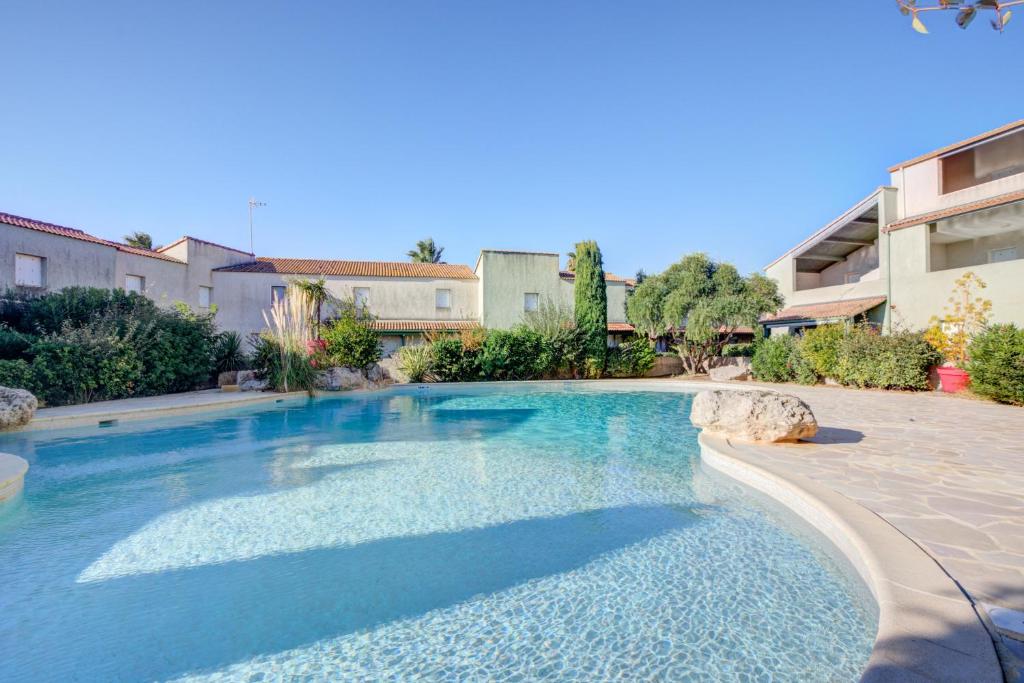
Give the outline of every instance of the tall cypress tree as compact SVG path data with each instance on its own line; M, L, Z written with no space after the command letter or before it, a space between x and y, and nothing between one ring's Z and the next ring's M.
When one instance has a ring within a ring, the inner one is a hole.
M584 331L587 358L595 370L603 372L606 362L607 340L607 294L601 253L596 241L584 241L576 244L574 299L575 319L577 327Z

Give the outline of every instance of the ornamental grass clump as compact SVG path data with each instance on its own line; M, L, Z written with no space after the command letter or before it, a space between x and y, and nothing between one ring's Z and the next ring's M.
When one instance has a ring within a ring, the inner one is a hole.
M315 387L316 371L309 357L309 342L312 338L310 321L312 308L309 298L295 286L289 286L284 296L273 302L269 314L264 310L263 316L269 330L264 339L273 345L273 353L264 355L271 363L265 369L268 381L276 391L306 390L311 393Z

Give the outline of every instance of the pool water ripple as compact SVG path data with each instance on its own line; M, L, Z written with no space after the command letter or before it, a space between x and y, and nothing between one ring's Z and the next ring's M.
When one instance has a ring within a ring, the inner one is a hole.
M205 417L155 420L106 428L23 433L0 437L0 449L24 455L32 464L23 499L0 513L0 566L6 568L0 606L0 654L17 680L559 680L854 680L869 656L877 619L866 592L815 538L774 506L700 469L687 395L564 391L540 388L398 391L231 410Z

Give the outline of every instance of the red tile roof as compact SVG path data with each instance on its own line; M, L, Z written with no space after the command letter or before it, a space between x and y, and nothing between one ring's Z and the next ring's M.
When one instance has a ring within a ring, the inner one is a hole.
M634 326L628 323L616 322L609 322L607 325L608 332L631 332L635 331Z
M635 285L635 280L625 278L608 272L605 272L605 282L622 282L631 285ZM563 271L558 272L562 279L571 280L575 280L575 273L571 271Z
M885 302L886 296L875 296L837 301L793 306L784 309L773 315L762 317L761 322L776 322L786 320L811 320L835 318L851 318L867 311Z
M452 279L476 280L476 276L468 266L456 264L370 261L353 261L259 257L254 261L214 269L221 272L265 273L314 275Z
M0 212L0 223L83 241L110 247L123 252L164 260L176 263L183 263L182 261L155 251L136 247L108 240L91 235L79 229L62 226L6 213Z
M480 326L478 322L467 320L433 321L425 320L375 320L370 323L370 328L376 331L410 332L415 331L449 331L473 329Z
M889 224L885 227L885 231L889 232L960 215L1024 200L1024 191L1015 191L986 199L975 201L944 209L914 216L899 220Z

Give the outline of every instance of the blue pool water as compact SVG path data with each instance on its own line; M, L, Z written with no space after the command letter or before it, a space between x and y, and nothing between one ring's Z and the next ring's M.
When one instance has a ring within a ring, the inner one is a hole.
M700 467L687 394L604 393L569 385L449 390L438 387L285 402L190 417L0 437L0 450L21 454L32 463L23 497L0 509L0 678L17 681L220 680L550 680L839 681L856 679L870 652L877 617L863 588L798 524L777 508Z

